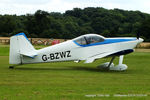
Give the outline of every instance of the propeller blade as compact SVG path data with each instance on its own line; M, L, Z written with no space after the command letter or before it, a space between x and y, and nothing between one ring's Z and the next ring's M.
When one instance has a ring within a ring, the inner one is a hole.
M140 33L138 31L137 35L137 39L141 38L140 37Z

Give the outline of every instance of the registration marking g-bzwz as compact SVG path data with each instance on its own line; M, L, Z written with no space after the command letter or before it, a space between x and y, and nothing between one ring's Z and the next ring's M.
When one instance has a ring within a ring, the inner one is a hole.
M43 61L52 60L66 58L71 57L71 53L70 55L71 51L65 51L63 52L59 52L51 53L48 55L42 55L42 59Z

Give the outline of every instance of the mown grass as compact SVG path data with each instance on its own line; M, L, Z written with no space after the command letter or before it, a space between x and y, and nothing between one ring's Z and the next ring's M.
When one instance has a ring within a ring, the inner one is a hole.
M0 45L0 56L8 56L9 54L9 45Z
M0 100L92 100L90 99L99 100L113 100L120 99L125 100L129 99L136 100L142 100L149 99L150 97L150 54L149 52L143 53L145 52L135 52L126 56L125 55L124 63L128 65L128 70L123 72L101 71L95 67L102 63L106 62L110 60L110 58L106 58L98 60L91 64L83 64L83 62L77 63L71 62L53 63L35 64L31 64L18 66L14 69L8 69L9 64L8 63L8 51L5 47L1 47L0 51L6 51L0 54ZM113 94L120 94L124 95L131 94L144 94L148 96L144 96L138 97L139 96L123 97L114 97ZM109 94L109 97L97 97L99 96L91 97L86 97L86 95L98 95L101 94ZM118 63L118 57L113 63Z

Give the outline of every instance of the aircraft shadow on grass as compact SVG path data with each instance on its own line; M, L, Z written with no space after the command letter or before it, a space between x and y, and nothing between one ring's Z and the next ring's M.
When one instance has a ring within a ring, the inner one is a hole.
M80 67L82 66L78 67L80 66L68 66L66 67L61 67L63 68L59 67L48 67L50 68L46 67L42 68L37 67L33 68L34 67L30 68L25 67L27 68L23 67L17 67L14 69L19 70L35 70L35 71L39 70L44 71L44 70L48 70L53 71L51 70L58 71L65 71L63 70L68 71L72 71L70 70L74 71L73 70L77 71L75 70L80 71L84 71L97 72L112 72L110 73L114 72L118 72L116 71L112 71L104 69L100 69L95 67L92 68L84 66Z

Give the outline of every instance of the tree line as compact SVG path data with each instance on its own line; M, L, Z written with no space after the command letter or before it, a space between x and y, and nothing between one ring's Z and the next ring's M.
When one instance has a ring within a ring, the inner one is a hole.
M139 11L130 11L118 9L113 9L109 10L104 8L98 7L96 8L92 7L88 7L83 9L77 8L72 9L74 10L68 10L64 13L54 12L48 13L50 12L39 10L37 11L33 14L19 15L21 16L13 15L0 15L0 36L11 36L15 34L20 32L24 32L28 37L52 38L56 38L69 39L85 34L94 33L102 35L107 37L126 36L136 36L137 33L140 33L141 37L143 37L146 41L150 41L150 14L143 13Z

